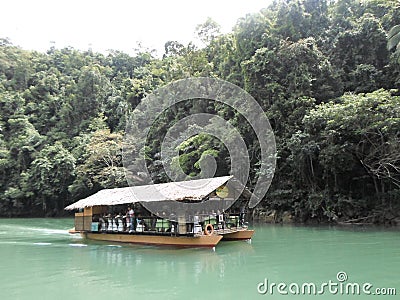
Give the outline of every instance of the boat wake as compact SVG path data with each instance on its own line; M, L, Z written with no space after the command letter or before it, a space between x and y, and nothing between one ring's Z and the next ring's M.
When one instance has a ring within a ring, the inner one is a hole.
M58 234L63 235L69 235L68 230L58 229L39 228L31 228L27 227L26 229L33 231L39 232L48 235Z
M8 232L19 233L32 232L32 231L41 233L49 235L56 234L63 235L67 235L69 234L67 229L56 229L37 227L33 227L17 225L1 225L1 229L0 233L3 234L7 234Z
M34 226L37 224L15 224L9 223L0 224L0 245L36 246L37 247L59 247L66 246L70 243L80 242L82 238L80 235L72 236L68 233L68 229L64 229L59 227L53 226L45 227L46 224L42 224L38 226Z

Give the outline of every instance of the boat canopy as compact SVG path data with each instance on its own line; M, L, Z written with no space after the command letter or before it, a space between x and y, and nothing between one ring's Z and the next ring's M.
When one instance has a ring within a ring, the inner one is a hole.
M185 200L189 200L198 201L202 200L218 188L226 184L234 176L225 176L221 177L218 177L194 180L156 184L128 187L102 190L88 197L78 201L66 207L65 210L69 210L82 209L86 207L99 206L109 206L132 203L135 202L154 202L170 200L178 201Z

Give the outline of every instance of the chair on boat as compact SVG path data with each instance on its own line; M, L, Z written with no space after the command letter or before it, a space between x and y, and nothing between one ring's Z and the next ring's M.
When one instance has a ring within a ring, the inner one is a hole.
M169 228L170 230L171 224L171 222L167 220L161 219L157 219L155 228L157 232L167 232Z
M193 228L192 233L197 234L201 233L203 231L202 227L199 223L199 216L195 215L193 218Z
M238 227L239 223L239 216L230 216L226 223L227 227L229 228L234 227Z
M144 226L144 230L151 230L151 223L149 218L144 218L140 219L142 220L142 225Z
M216 217L206 217L203 222L204 224L204 228L209 224L211 224L216 230L217 228L218 223Z

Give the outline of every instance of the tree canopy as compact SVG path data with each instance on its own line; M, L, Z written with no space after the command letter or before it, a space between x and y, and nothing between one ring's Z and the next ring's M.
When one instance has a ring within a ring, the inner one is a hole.
M0 39L0 215L6 216L58 214L67 204L105 188L127 186L121 148L127 118L143 98L159 87L178 79L202 76L221 78L243 88L254 97L264 110L272 125L277 141L277 170L269 192L260 204L266 210L287 211L300 221L363 220L380 223L391 223L400 213L400 70L399 47L400 3L395 0L278 0L259 12L242 16L230 33L221 34L219 25L209 18L195 28L197 36L203 43L203 47L166 40L164 56L158 57L149 49L139 48L133 56L113 49L104 54L67 48L59 49L52 47L46 53L24 50L5 38ZM192 100L177 105L157 120L159 127L151 132L146 151L146 163L155 182L168 180L160 159L160 145L167 129L192 112L214 113L233 124L244 138L248 149L251 167L249 187L256 181L260 157L260 151L256 136L240 114L218 103ZM208 135L196 135L178 145L179 156L171 161L172 166L181 166L189 178L201 172L200 164L207 163L207 157L213 157L217 163L217 174L225 176L230 168L229 154L221 142ZM139 174L131 174L139 182L145 181Z

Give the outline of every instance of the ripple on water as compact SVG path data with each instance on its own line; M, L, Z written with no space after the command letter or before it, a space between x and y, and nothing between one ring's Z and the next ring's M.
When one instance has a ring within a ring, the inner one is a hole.
M69 246L74 247L87 247L87 245L85 244L81 244L78 243L74 244L68 244Z

